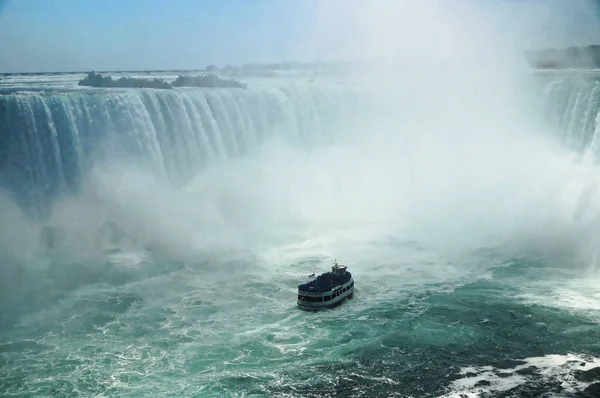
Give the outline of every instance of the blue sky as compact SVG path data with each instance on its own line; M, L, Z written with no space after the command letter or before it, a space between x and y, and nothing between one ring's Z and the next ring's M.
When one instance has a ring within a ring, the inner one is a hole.
M0 72L33 71L163 69L202 68L211 62L218 65L297 60L313 60L331 56L337 47L361 51L352 36L378 27L377 19L371 20L369 26L363 23L373 12L356 0L341 1L311 0L0 0ZM478 18L487 23L495 25L516 43L524 47L543 47L558 45L600 43L600 31L597 12L591 3L577 0L464 0L460 7L473 7ZM394 39L399 45L418 40L408 31L397 33ZM405 22L400 12L396 25L411 22L408 16ZM395 4L409 4L413 0L398 0ZM462 2L447 0L450 7ZM436 29L434 22L428 29Z

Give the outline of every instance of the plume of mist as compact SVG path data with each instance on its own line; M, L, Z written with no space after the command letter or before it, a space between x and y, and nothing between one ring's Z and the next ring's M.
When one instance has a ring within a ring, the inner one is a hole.
M539 129L533 104L538 92L530 91L532 75L526 68L521 47L514 45L515 36L488 24L494 10L446 1L359 2L354 0L322 2L320 38L338 57L353 61L346 83L366 86L379 100L375 110L365 116L370 121L368 130L326 131L335 138L331 144L308 152L289 144L266 143L264 150L244 158L210 166L182 187L176 187L142 167L113 158L99 164L88 176L80 194L57 203L46 224L62 231L58 247L66 253L95 253L113 245L161 251L184 261L240 253L260 254L272 247L321 238L362 242L392 235L437 245L468 249L509 243L519 248L533 247L551 250L559 246L570 249L589 248L596 226L597 210L593 192L587 188L600 182L596 166L580 164ZM7 228L0 245L12 246ZM15 218L11 225L28 224ZM11 215L17 211L6 206Z

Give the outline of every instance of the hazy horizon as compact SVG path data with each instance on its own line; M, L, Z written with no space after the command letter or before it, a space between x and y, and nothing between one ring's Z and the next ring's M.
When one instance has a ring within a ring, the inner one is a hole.
M471 32L483 29L489 34L480 38L481 44L495 46L498 38L512 51L521 52L536 49L596 44L600 33L598 5L591 1L512 1L472 0L458 3L447 0L421 3L410 0L397 4L385 2L374 4L358 1L334 1L308 0L302 3L267 0L244 1L238 0L193 2L183 0L151 3L137 0L127 1L81 2L70 0L54 3L37 0L0 0L0 40L5 46L0 52L0 73L34 73L100 70L105 71L152 70L198 70L214 63L220 67L250 63L341 61L386 57L389 52L419 53L415 48L419 47L431 53L444 50L449 33L454 34L459 29Z

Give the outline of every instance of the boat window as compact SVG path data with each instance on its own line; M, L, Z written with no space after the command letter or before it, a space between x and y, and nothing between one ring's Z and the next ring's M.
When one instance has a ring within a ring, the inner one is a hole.
M332 299L332 296L325 296L324 299L324 301L328 301Z
M323 301L323 297L307 296L298 295L298 300L310 302L321 302Z

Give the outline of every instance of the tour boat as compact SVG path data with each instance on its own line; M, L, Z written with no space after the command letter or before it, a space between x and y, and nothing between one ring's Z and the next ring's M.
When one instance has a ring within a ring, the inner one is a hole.
M344 301L345 299L353 297L354 286L354 282L351 274L344 265L339 265L335 260L331 271L324 273L307 283L298 286L298 307L304 310L316 311L321 309L332 308Z

